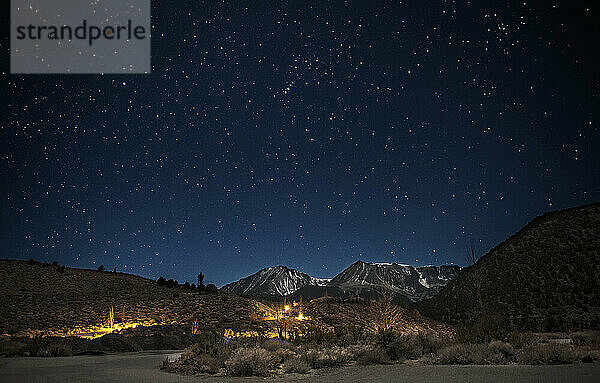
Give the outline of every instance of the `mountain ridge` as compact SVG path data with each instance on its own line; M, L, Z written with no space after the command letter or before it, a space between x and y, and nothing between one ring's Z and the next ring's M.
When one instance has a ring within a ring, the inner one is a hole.
M297 270L282 265L264 268L249 276L223 286L222 289L242 295L270 298L281 298L285 297L310 299L326 295L341 297L361 296L365 297L379 296L388 290L402 299L409 302L422 299L431 295L459 273L462 267L451 265L434 266L430 265L417 267L393 262L387 263L377 262L371 263L358 260L331 279L316 278Z

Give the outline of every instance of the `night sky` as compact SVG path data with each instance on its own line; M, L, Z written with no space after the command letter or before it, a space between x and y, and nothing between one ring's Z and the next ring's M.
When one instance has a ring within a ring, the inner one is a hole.
M153 0L152 75L9 75L9 35L2 34L0 140L0 242L2 258L34 259L85 268L106 267L154 278L160 276L193 282L201 270L207 282L222 285L266 267L283 264L319 277L331 277L357 260L397 262L415 265L465 264L465 246L472 240L483 253L544 212L600 201L600 116L599 3L590 1L472 1L406 1L402 2L346 1L169 2ZM9 12L3 12L2 24L7 32Z

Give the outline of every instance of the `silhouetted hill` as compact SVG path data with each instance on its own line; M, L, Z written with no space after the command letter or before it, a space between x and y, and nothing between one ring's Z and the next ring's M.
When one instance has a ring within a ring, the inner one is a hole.
M115 324L123 321L133 323L189 326L196 319L200 328L230 328L236 330L256 328L265 324L250 320L252 315L263 308L258 302L229 293L201 294L179 287L170 288L158 285L155 281L126 273L100 272L93 270L66 268L60 273L55 266L39 263L30 264L24 261L10 260L0 260L0 333L16 334L28 330L60 333L70 330L80 330L107 323L109 311L114 308Z
M600 202L590 205L547 213L536 218L515 234L491 250L474 265L465 269L452 281L443 288L433 298L414 304L422 314L451 323L470 322L481 313L477 283L477 279L481 281L481 296L485 313L498 314L507 318L514 327L532 330L566 330L576 328L598 328L600 324Z

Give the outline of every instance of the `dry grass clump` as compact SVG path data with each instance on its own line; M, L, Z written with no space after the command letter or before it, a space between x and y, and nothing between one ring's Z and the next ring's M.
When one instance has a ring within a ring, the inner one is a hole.
M310 371L310 366L304 359L299 357L294 357L296 358L287 359L283 365L283 368L286 373L296 373L305 374Z
M275 366L275 362L273 357L270 352L262 348L238 348L233 353L231 357L225 362L225 366L227 374L233 376L266 376Z
M591 346L596 347L600 346L600 331L582 331L580 332L576 332L570 335L571 343L578 346Z
M7 336L0 336L0 356L13 356L22 355L23 349L27 346L26 340L17 339Z
M33 337L20 351L21 355L36 357L51 357L70 356L74 354L71 344L72 339L68 338L54 337Z
M267 339L261 343L261 347L269 351L276 351L280 349L287 350L294 350L295 348L293 344L286 340L281 339L277 338L271 338Z
M428 360L430 363L439 364L459 364L464 365L471 364L475 364L479 365L484 364L509 364L514 363L530 365L540 365L569 364L583 362L591 362L600 359L600 352L580 347L575 347L571 345L554 343L537 344L519 349L515 349L511 344L499 341L494 341L489 343L469 344L458 344L447 347L443 349L436 355Z
M549 343L532 346L525 348L519 351L518 356L518 362L522 364L535 365L570 364L580 362L592 362L600 358L600 353L597 351L579 348L566 344Z
M382 348L378 347L365 347L358 351L354 354L354 358L358 364L363 365L388 364L391 363L390 359L387 354Z
M408 335L390 331L385 331L378 334L375 340L376 345L383 349L391 360L417 359L423 356L435 353L452 342L448 337L440 337L429 334Z
M309 349L302 357L311 368L317 369L327 367L340 367L347 364L351 360L353 355L348 349L338 346L334 346L330 348L319 350L313 349Z
M292 351L293 350L280 348L272 352L272 356L274 360L278 363L283 363L288 360L296 356L296 352Z
M193 375L203 373L215 374L225 367L225 361L231 356L233 349L233 345L228 343L224 338L217 333L211 332L202 333L197 336L197 343L186 349L179 359L172 362L167 361L163 362L161 369L168 372L173 372L188 375Z
M457 344L441 349L436 356L432 357L429 361L435 364L457 364L461 365L474 364L478 365L493 364L508 364L516 361L516 352L512 345L499 341L494 341L489 343L469 344Z

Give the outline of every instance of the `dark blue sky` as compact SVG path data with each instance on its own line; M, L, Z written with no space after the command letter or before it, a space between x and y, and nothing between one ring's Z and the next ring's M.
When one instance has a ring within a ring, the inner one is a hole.
M599 146L600 80L598 3L574 1L496 2L407 1L403 2L341 1L180 2L153 1L152 75L9 75L9 36L2 35L0 157L0 238L2 257L55 261L70 266L92 268L102 265L154 278L161 276L192 282L201 270L207 281L222 285L268 266L284 264L321 277L333 276L356 260L398 262L416 265L465 263L465 245L472 240L485 252L543 212L600 201ZM8 29L6 11L2 23Z

